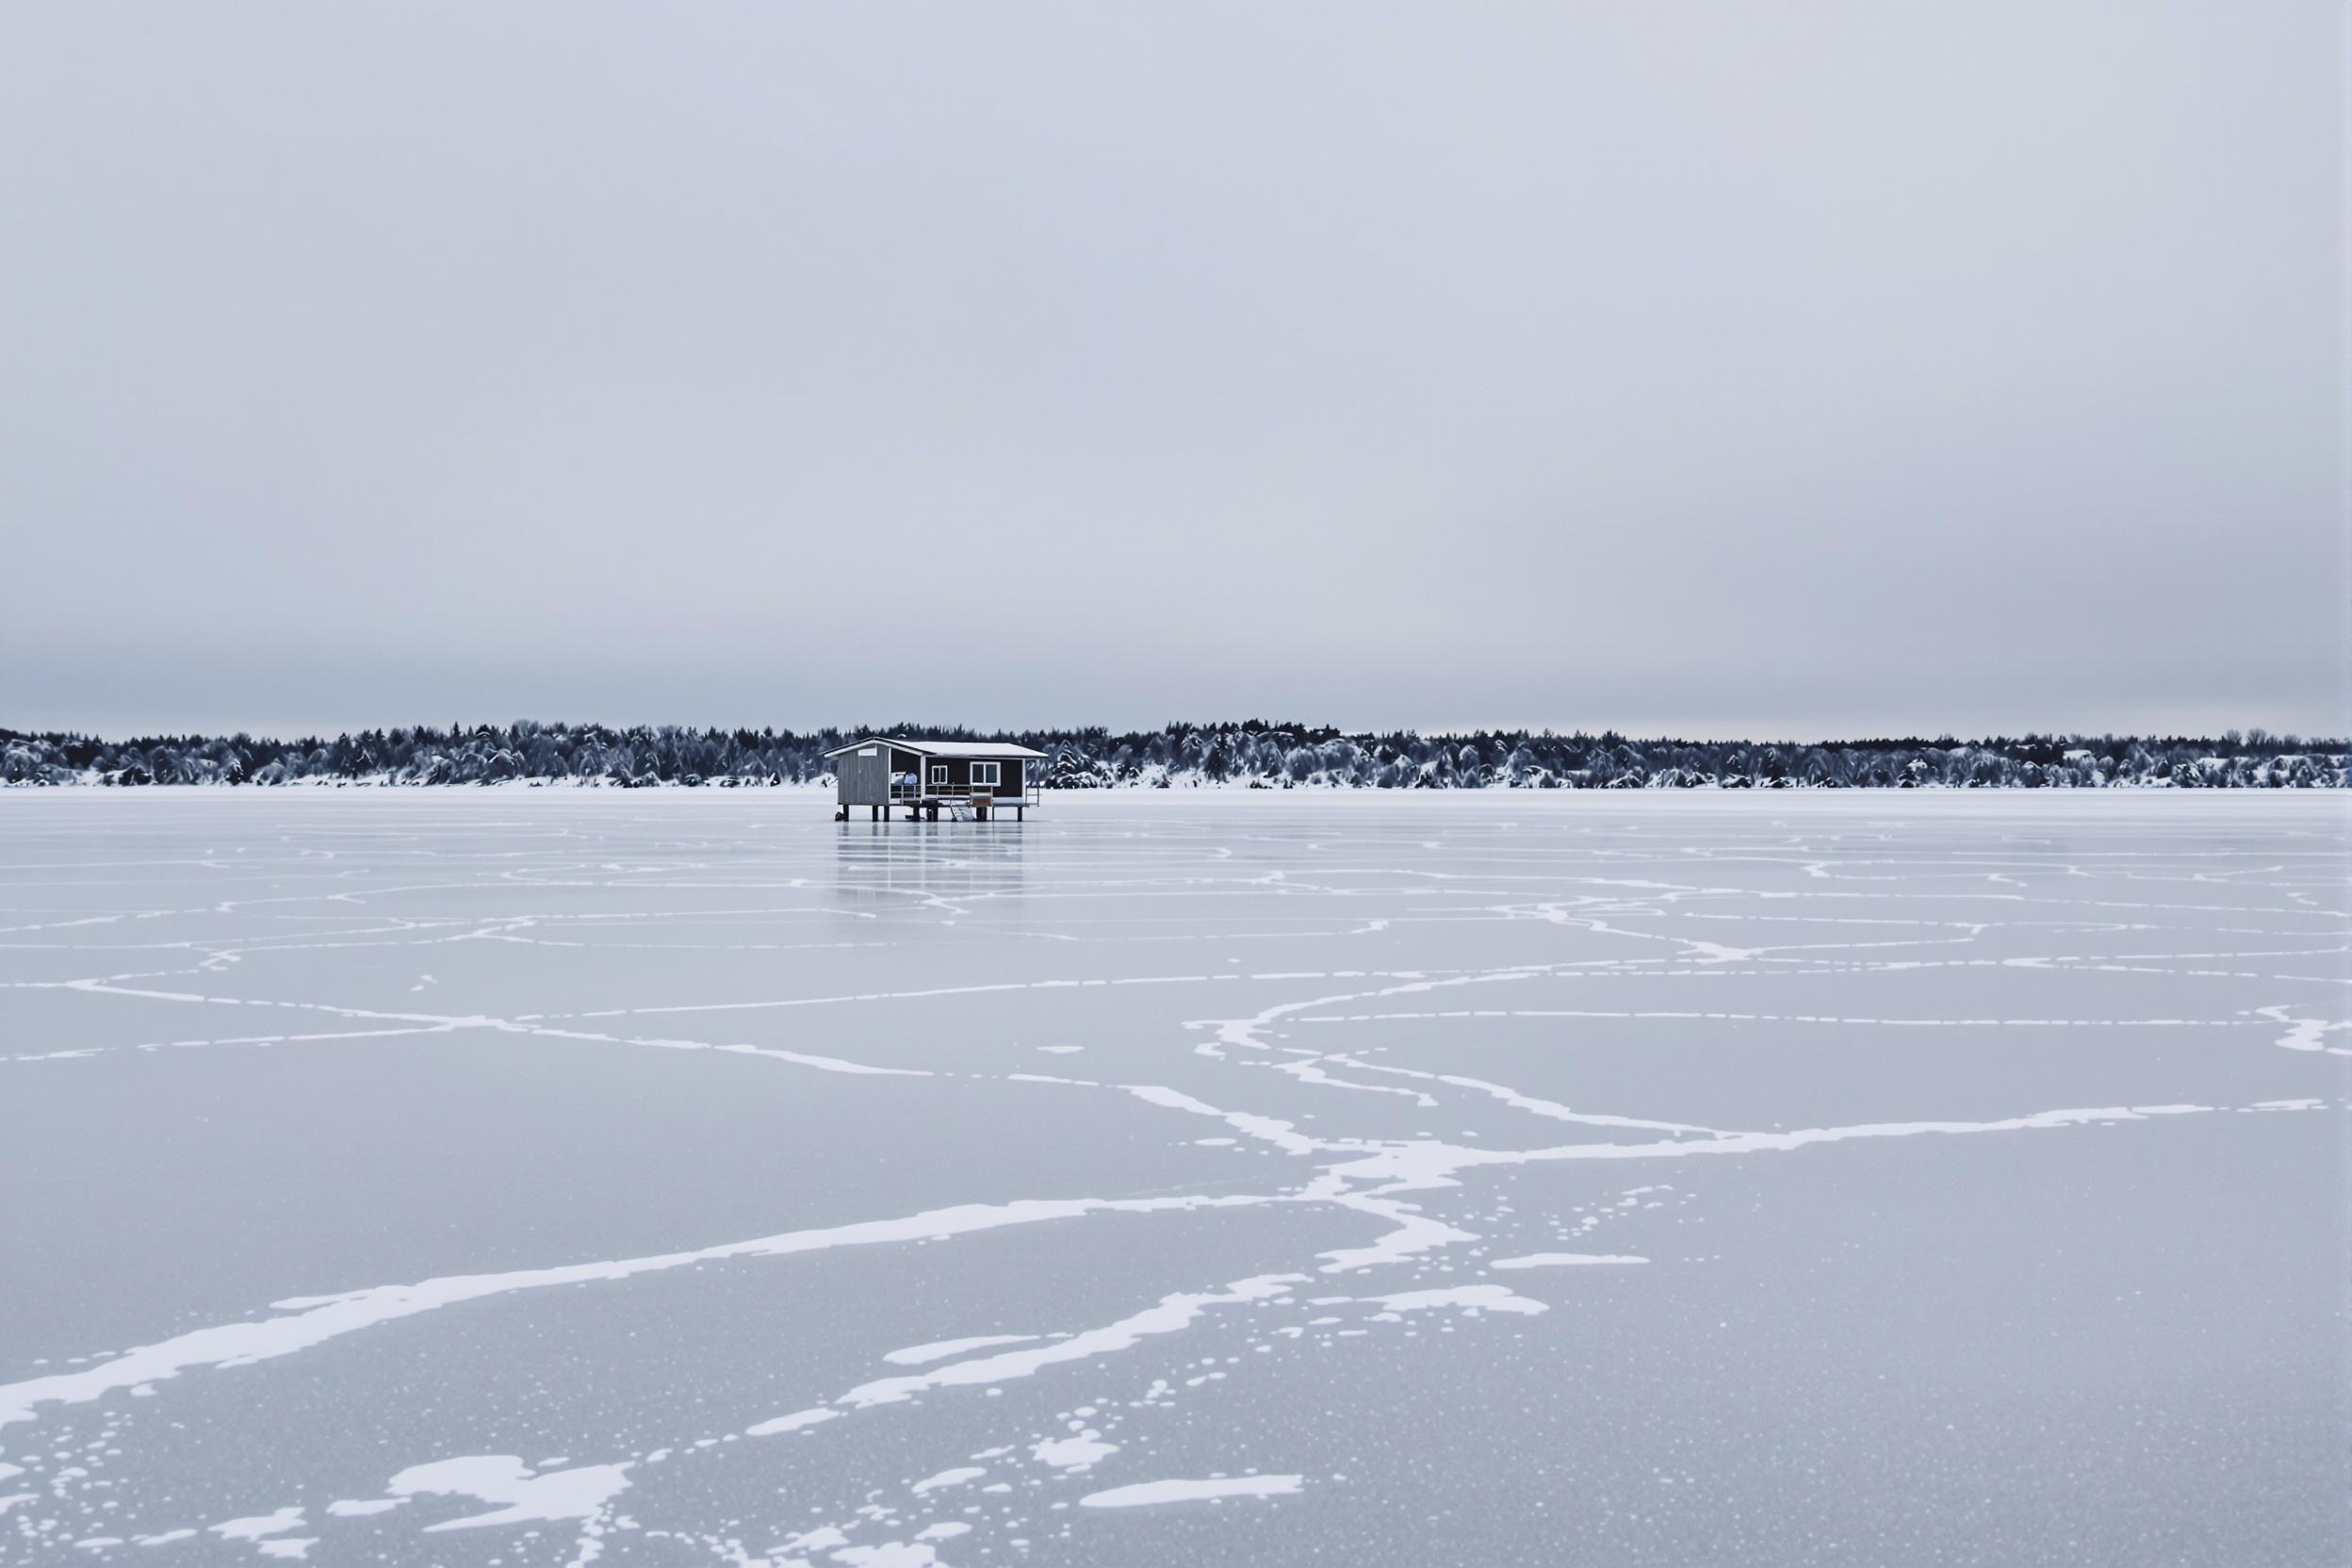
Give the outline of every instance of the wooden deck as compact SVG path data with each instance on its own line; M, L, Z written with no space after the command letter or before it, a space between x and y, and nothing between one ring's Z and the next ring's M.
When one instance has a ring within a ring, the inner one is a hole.
M889 804L868 806L871 820L889 821L903 808L907 821L940 821L943 814L949 821L990 821L1009 813L1016 822L1025 821L1025 810L1042 804L1036 785L1018 792L956 789L938 786L892 785ZM837 809L836 821L847 821L856 808L844 805Z

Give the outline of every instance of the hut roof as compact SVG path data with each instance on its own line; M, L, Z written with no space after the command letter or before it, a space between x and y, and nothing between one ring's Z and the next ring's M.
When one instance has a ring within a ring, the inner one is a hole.
M886 744L924 757L946 759L1046 759L1047 753L1012 743L1002 741L959 741L882 736L869 736L827 751L824 755L828 758L843 755L865 746Z

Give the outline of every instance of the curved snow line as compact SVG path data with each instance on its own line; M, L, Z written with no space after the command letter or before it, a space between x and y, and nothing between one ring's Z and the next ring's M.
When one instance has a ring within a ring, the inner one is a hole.
M826 1403L754 1424L743 1430L745 1436L761 1437L803 1430L858 1410L907 1401L921 1394L942 1388L990 1385L1034 1375L1050 1367L1131 1349L1147 1337L1181 1332L1212 1307L1248 1303L1282 1297L1309 1276L1275 1273L1232 1282L1221 1290L1168 1294L1152 1305L1104 1326L1070 1334L1033 1348L955 1361L923 1373L874 1380L853 1388ZM1055 1463L1090 1463L1119 1447L1097 1442L1101 1434L1089 1431L1083 1440L1040 1443L1039 1457L1053 1451ZM936 1477L915 1488L918 1493L948 1481ZM993 1336L947 1344L987 1345L996 1342ZM945 1477L978 1476L980 1470L944 1472Z
M1298 1133L1293 1122L1254 1113L1224 1111L1170 1086L1152 1085L1121 1085L1127 1093L1149 1104L1213 1119L1253 1139L1268 1143L1287 1153L1300 1155L1331 1152L1352 1152L1379 1147L1356 1138L1337 1141L1311 1137Z
M939 1239L1007 1226L1105 1213L1136 1213L1252 1205L1279 1200L1252 1195L1215 1198L1188 1196L1122 1200L1025 1200L1001 1204L964 1204L894 1218L783 1233L693 1250L492 1274L450 1276L325 1296L291 1298L271 1304L285 1315L209 1327L131 1350L75 1371L0 1385L0 1426L35 1419L41 1405L85 1403L113 1392L172 1378L193 1368L244 1366L307 1349L342 1335L435 1310L523 1290L616 1280L718 1260L792 1255L845 1247Z
M1363 978L1396 978L1405 981L1400 985L1276 1004L1246 1018L1187 1021L1186 1029L1212 1028L1214 1040L1195 1047L1196 1054L1221 1059L1226 1046L1261 1052L1273 1049L1256 1036L1280 1019L1290 1018L1310 1009L1372 998L1420 993L1472 985L1531 978L1551 972L1561 966L1532 964L1502 966L1491 969L1442 972L1434 977L1423 971L1409 978L1397 973L1364 974ZM1333 972L1328 978L1351 978L1346 972Z
M1529 1096L1504 1085L1462 1075L1435 1073L1413 1069L1366 1062L1347 1054L1334 1053L1327 1058L1357 1070L1389 1073L1476 1090L1510 1107L1549 1119L1587 1125L1722 1136L1721 1129L1598 1113L1579 1113L1560 1102Z
M904 1401L923 1392L943 1387L990 1384L1033 1375L1050 1365L1084 1360L1133 1348L1145 1337L1181 1331L1212 1307L1279 1297L1308 1277L1297 1274L1272 1274L1230 1282L1222 1291L1168 1294L1155 1304L1108 1325L1037 1347L950 1363L926 1372L873 1380L849 1390L832 1403L856 1409Z
M1359 1247L1330 1250L1316 1255L1324 1261L1321 1272L1335 1273L1406 1262L1417 1254L1481 1238L1420 1212L1414 1206L1387 1199L1341 1191L1348 1178L1334 1170L1309 1188L1310 1196L1391 1222L1395 1228L1369 1244Z
M119 1045L93 1046L30 1054L0 1055L0 1064L91 1057L104 1054L134 1053L151 1054L162 1052L201 1048L307 1043L346 1039L407 1037L453 1032L449 1026L419 1025L413 1027L236 1037L220 1038L140 1042Z
M927 1070L884 1067L779 1048L658 1037L624 1037L591 1031L554 1028L531 1021L545 1015L526 1015L515 1021L486 1015L438 1015L384 1011L328 1004L211 996L196 993L131 988L97 979L38 984L46 988L184 1003L284 1008L322 1013L351 1019L382 1021L414 1025L416 1033L448 1032L464 1028L484 1028L505 1033L672 1050L701 1050L765 1057L823 1070L862 1075L933 1076ZM693 1009L646 1009L651 1012Z
M879 1066L815 1054L740 1043L719 1043L679 1038L614 1036L596 1032L548 1028L531 1024L498 1024L503 1032L678 1051L703 1051L764 1057L827 1071L857 1075L935 1076L929 1070Z
M1364 1159L1331 1168L1328 1175L1340 1181L1383 1182L1375 1191L1387 1192L1453 1184L1454 1174L1463 1169L1569 1160L1650 1159L1787 1152L1821 1144L1929 1135L1963 1135L2054 1129L2211 1112L2214 1107L2189 1105L2150 1105L2061 1109L1985 1121L1936 1120L1870 1124L1770 1133L1735 1133L1706 1139L1661 1140L1639 1144L1586 1143L1522 1151L1473 1149L1435 1142L1398 1143Z
M1911 1028L1933 1027L2065 1027L2113 1028L2185 1027L2238 1028L2246 1026L2247 1020L2131 1019L1878 1018L1683 1010L1638 1011L1574 1009L1484 1009L1309 1016L1293 1021L1305 1025L1379 1021L1424 1021L1501 1018L1622 1021L1749 1021Z
M1336 1056L1309 1056L1302 1059L1274 1062L1251 1062L1243 1065L1269 1068L1293 1077L1301 1083L1337 1088L1401 1096L1413 1101L1421 1108L1434 1108L1438 1102L1425 1091L1382 1085L1362 1084L1332 1076L1317 1064L1323 1060L1339 1060Z
M1134 986L1202 984L1268 978L1237 972L1197 974L1070 978L989 983L894 991L829 994L822 996L717 1003L685 1004L524 1016L528 1018L587 1019L691 1012L761 1010L1039 990L1075 989Z

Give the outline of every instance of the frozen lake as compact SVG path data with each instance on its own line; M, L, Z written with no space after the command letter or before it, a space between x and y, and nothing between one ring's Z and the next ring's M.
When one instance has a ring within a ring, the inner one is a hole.
M0 792L0 1561L928 1564L2342 1564L2349 1555L2345 1342L2346 798L2328 794L1385 794L1128 792L1055 797L1028 825L840 825L806 792L286 791Z

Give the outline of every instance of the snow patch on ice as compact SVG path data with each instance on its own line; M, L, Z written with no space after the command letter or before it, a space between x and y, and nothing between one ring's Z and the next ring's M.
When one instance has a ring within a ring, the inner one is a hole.
M931 1568L939 1561L931 1547L919 1542L888 1542L870 1546L849 1546L831 1553L833 1560L849 1565L853 1568Z
M1470 1312L1499 1312L1528 1315L1538 1315L1549 1310L1548 1304L1517 1295L1504 1285L1488 1283L1404 1292L1367 1298L1380 1303L1392 1312L1402 1312L1449 1308Z
M933 1388L990 1384L1032 1375L1046 1367L1132 1348L1145 1337L1181 1331L1210 1307L1262 1299L1281 1295L1303 1275L1258 1276L1233 1282L1222 1292L1170 1294L1152 1306L1109 1325L1086 1331L1033 1349L1006 1351L994 1356L949 1363L927 1373L873 1380L848 1391L836 1403L858 1408L902 1401Z
M800 1411L761 1422L745 1429L745 1435L760 1437L804 1429L835 1418L843 1413L827 1408L819 1407Z
M340 1499L329 1503L325 1510L328 1514L340 1517L356 1517L371 1515L386 1511L405 1504L410 1499L397 1496L372 1499Z
M1269 1496L1293 1494L1299 1491L1303 1478L1299 1474L1198 1479L1168 1479L1127 1485L1090 1494L1081 1499L1082 1506L1092 1508L1120 1508L1199 1501L1209 1501L1236 1496Z
M255 1540L299 1528L303 1523L303 1509L286 1506L268 1515L240 1517L210 1526L209 1529L227 1541Z
M2289 1017L2284 1004L2255 1009L2258 1015L2287 1027L2287 1032L2274 1042L2278 1048L2352 1056L2352 1048L2330 1046L2324 1043L2326 1035L2352 1028L2352 1021L2336 1021Z
M1082 1471L1119 1451L1120 1446L1102 1441L1099 1433L1089 1429L1074 1436L1038 1442L1032 1446L1032 1457L1038 1462L1062 1470Z
M427 1527L429 1532L518 1523L590 1518L629 1484L624 1464L591 1465L536 1475L515 1455L473 1455L453 1458L408 1468L392 1477L386 1491L400 1498L420 1494L469 1496L505 1506L489 1512L439 1522Z
M1374 1196L1348 1194L1339 1189L1344 1176L1319 1181L1312 1190L1331 1202L1389 1220L1396 1228L1369 1245L1324 1251L1323 1273L1343 1272L1409 1261L1420 1253L1479 1239L1476 1233L1464 1231L1422 1214L1412 1205ZM1431 1144L1431 1148L1451 1150L1452 1146Z
M845 1545L848 1540L846 1535L839 1527L825 1526L790 1537L773 1549L777 1553L798 1554L827 1550Z
M1037 1338L1033 1334L1001 1334L975 1336L927 1343L885 1352L882 1359L894 1364L918 1365L992 1346L1030 1342Z

